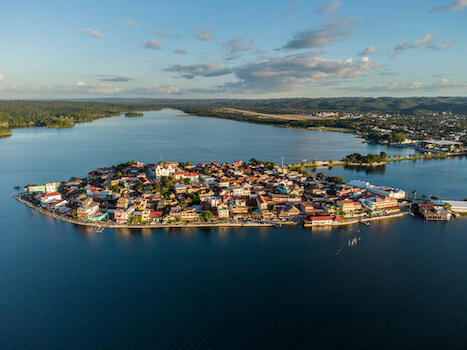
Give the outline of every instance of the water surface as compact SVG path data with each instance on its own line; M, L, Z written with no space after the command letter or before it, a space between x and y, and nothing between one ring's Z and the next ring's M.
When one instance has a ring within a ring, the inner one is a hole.
M106 230L100 233L45 217L12 199L13 186L56 180L67 180L74 175L81 176L97 167L115 164L132 159L154 163L160 159L198 162L256 158L275 161L298 162L302 159L337 159L353 152L407 154L412 152L364 144L353 135L278 128L209 118L175 117L178 111L164 110L139 118L115 117L79 125L72 129L17 129L12 137L0 140L0 292L0 347L7 349L41 348L54 349L115 348L255 348L262 349L285 348L392 348L465 348L467 323L467 238L464 219L446 223L430 223L411 217L375 222L369 226L311 229L296 227L277 230L268 228L240 228L148 230ZM375 183L391 185L410 190L415 187L420 193L459 198L466 196L466 161L460 159L427 162L388 164L383 172L369 174L338 168L320 170L346 179L363 178ZM357 246L349 247L348 240L360 237Z

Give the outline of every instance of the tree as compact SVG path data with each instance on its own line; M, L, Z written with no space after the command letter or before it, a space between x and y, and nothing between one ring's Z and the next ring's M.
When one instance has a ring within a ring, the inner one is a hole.
M451 204L446 202L447 203L443 203L443 208L446 210L450 211L452 210L452 206Z
M415 189L413 192L412 190L413 198L416 199L416 195L417 196L419 192Z
M209 211L205 211L202 216L204 221L207 222L211 219L212 215L213 214Z
M326 181L331 183L340 184L345 184L345 182L342 177L332 176L334 177L326 177Z
M383 161L387 159L388 157L386 152L382 151L381 153L380 151L380 157L382 161L383 159Z

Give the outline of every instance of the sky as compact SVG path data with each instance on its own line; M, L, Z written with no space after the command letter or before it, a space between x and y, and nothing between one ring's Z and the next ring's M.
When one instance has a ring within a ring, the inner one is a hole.
M467 96L467 0L399 0L385 1L363 0L202 0L140 1L106 0L58 1L50 0L36 1L11 0L2 3L0 14L0 99L145 98L249 98L387 96Z

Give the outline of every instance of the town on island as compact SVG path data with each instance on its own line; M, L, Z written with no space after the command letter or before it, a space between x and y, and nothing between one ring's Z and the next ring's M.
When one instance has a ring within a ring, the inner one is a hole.
M67 222L103 229L125 227L138 228L142 227L213 226L242 226L251 225L262 226L303 225L307 227L361 223L369 225L369 221L417 213L429 220L450 220L453 209L449 203L416 200L416 190L411 200L405 191L384 186L376 186L360 180L354 180L346 184L341 177L326 177L321 172L314 176L309 173L297 171L294 167L256 160L252 158L249 162L235 161L231 164L211 162L194 165L190 163L162 162L146 165L140 162L131 161L114 166L94 169L84 177L73 177L67 182L48 182L42 185L28 184L22 193L14 195L16 199L41 212ZM460 205L459 212L467 207Z

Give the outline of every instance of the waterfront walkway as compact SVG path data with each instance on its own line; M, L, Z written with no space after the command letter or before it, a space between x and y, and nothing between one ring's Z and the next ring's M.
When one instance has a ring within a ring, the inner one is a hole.
M295 221L280 222L276 221L256 221L234 222L230 221L222 222L203 222L181 223L164 224L160 223L130 224L121 224L110 222L103 222L95 223L74 218L71 218L60 215L35 205L21 198L17 195L12 195L15 199L33 209L43 214L62 221L77 225L93 228L99 231L108 228L112 228L116 229L121 228L142 229L183 228L197 228L220 227L274 227L279 224L286 226L297 226L300 224ZM305 227L341 226L357 224L363 222L400 217L406 215L408 212L398 212L400 213L390 214L372 217L364 217L343 222L338 222L327 225L315 225L307 226Z

